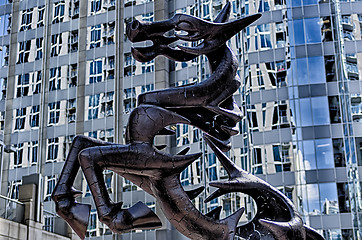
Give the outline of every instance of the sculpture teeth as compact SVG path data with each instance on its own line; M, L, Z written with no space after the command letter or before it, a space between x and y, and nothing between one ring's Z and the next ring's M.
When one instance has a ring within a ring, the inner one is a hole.
M199 187L195 189L187 191L185 191L189 198L191 200L195 199L200 193L202 193L205 188L206 187L203 186Z
M222 208L223 207L219 206L217 207L211 211L206 214L206 216L207 216L216 220L219 220L220 219L220 215Z
M231 191L230 181L227 181L223 182L215 182L209 183L210 186L218 188L220 191L224 191L229 192Z
M172 130L167 128L163 128L157 135L172 135L176 134L176 132Z
M234 236L236 231L235 231L237 227L239 221L244 212L245 208L241 208L234 213L226 218L220 221L227 224L230 230L233 230L233 232L229 234L231 234L230 239L235 239L233 238Z
M154 147L158 150L162 150L166 148L168 146L166 145L158 145Z
M209 110L219 114L227 117L231 119L235 122L239 122L242 118L242 112L240 111L235 111L222 108L215 106L206 106Z
M276 239L283 239L283 236L286 236L288 231L292 230L291 229L290 224L289 226L288 222L279 222L271 221L263 219L261 219L260 218L259 223L266 228L273 234Z
M227 1L226 4L215 19L214 23L222 23L228 21L230 14L231 9L231 5L229 1Z
M179 155L184 155L188 153L190 149L190 147L186 147L186 148L182 150L178 153L176 154Z
M203 49L207 48L206 47L205 43L203 42L198 45L199 46L193 47L187 47L179 45L178 44L178 48L179 48L183 51L190 54L194 54L199 55L203 54Z
M304 226L304 227L306 231L306 236L308 240L325 240L319 233L310 227L305 225Z
M206 203L212 201L212 200L225 194L229 192L227 192L223 191L219 189L214 192L203 201Z
M222 141L210 135L207 135L208 139L219 149L223 152L227 152L231 149L231 145L228 143L230 142Z
M211 148L214 152L227 172L228 174L231 179L234 178L239 177L241 176L241 172L242 170L236 165L218 148L214 142L214 140L210 135L206 134L204 134L204 138L207 143Z
M186 155L184 156L175 156L174 160L173 161L174 168L177 169L177 172L180 173L185 169L193 162L197 159L202 155L201 151L200 153Z
M234 128L223 125L221 125L221 129L227 133L231 136L237 135L239 132L239 131L235 126Z

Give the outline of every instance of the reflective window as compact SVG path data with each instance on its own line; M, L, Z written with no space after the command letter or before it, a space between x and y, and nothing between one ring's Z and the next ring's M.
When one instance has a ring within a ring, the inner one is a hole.
M305 170L309 170L316 169L315 149L315 148L313 140L306 140L308 141L303 141L303 146L304 152L303 157Z
M304 19L305 23L305 27L306 41L308 43L316 43L321 42L321 33L320 18L308 18Z
M314 125L325 125L330 123L330 120L328 108L328 102L327 97L314 97L316 98L311 98L312 106L313 121Z
M338 198L337 192L336 183L320 183L319 185L320 197L321 205L323 214L335 214L339 213Z
M332 140L330 139L318 139L316 140L315 141L315 145L316 153L317 165L319 169L328 168L334 168L333 155Z
M300 110L301 124L303 126L311 126L313 125L312 116L312 110L310 98L299 99L300 106Z
M317 56L319 57L309 57L308 60L308 68L309 80L310 84L319 83L324 83L326 82L325 78L324 63L324 58L321 56ZM307 70L306 68L305 71Z

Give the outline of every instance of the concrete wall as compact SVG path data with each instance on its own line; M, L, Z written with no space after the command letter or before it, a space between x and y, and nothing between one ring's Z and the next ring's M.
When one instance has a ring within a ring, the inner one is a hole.
M63 237L63 236L52 233L42 230L42 224L31 221L32 222L28 222L28 225L22 224L8 220L0 218L0 240L5 240L9 239L14 240L41 240L69 240L70 238Z

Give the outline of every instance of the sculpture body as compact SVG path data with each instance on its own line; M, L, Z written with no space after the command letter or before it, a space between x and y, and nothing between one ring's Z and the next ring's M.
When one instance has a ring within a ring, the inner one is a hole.
M160 54L176 61L188 61L202 54L208 57L212 73L209 79L197 84L145 93L139 96L137 108L130 114L125 145L106 142L78 135L74 140L71 149L52 197L56 203L57 213L67 221L80 237L84 239L88 222L90 206L76 202L75 198L80 192L72 187L76 174L81 167L94 199L100 221L107 225L113 232L121 233L136 229L153 229L161 226L160 220L146 205L140 202L128 209L122 209L122 203L114 203L110 199L104 183L102 171L108 168L136 184L156 198L167 219L183 234L191 239L233 240L236 235L246 239L323 239L320 235L310 228L304 226L301 218L288 198L267 183L237 167L223 152L228 151L230 137L238 133L236 125L243 115L233 99L233 93L240 87L240 80L236 73L238 63L233 53L226 45L227 40L261 16L255 15L227 23L231 6L228 2L214 22L209 22L188 15L178 14L168 20L151 23L132 22L127 27L127 35L132 42L151 40L154 46L132 49L133 56L139 61L148 62ZM171 155L160 151L153 143L154 136L174 134L167 126L175 124L189 124L197 127L205 132L204 137L207 143L213 150L229 174L229 181L209 184L219 189L205 200L208 201L229 192L242 192L254 197L258 210L253 220L244 226L238 226L238 222L243 213L243 208L224 219L219 219L221 207L207 214L201 214L190 201L203 191L203 187L189 192L183 190L180 181L180 173L194 161L200 157L201 153L186 155L187 149L176 155ZM178 40L197 41L203 39L202 43L194 48L180 46L176 49L168 46ZM172 29L186 31L187 35L177 35L166 38L165 33Z

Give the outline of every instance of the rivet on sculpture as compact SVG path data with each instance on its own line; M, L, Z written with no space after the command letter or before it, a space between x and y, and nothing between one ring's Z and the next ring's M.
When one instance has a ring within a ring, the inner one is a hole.
M228 40L247 26L257 20L262 15L258 14L229 22L230 4L228 2L213 23L186 14L177 14L171 19L150 23L135 21L126 26L127 35L132 42L153 41L153 46L142 48L132 48L132 53L136 60L146 63L161 54L175 61L188 61L205 54L209 61L212 74L207 80L197 84L149 92L140 95L138 99L138 107L134 109L130 115L127 129L125 145L106 142L83 136L77 136L74 140L63 169L52 196L56 204L56 211L71 226L81 239L85 238L91 206L74 201L81 192L72 187L80 166L83 172L91 191L97 210L99 220L116 233L122 233L137 229L155 229L161 226L160 218L141 201L129 208L122 208L122 203L116 203L111 200L107 191L102 173L104 169L110 170L131 181L156 198L164 214L177 230L190 239L231 240L236 236L246 239L279 239L288 240L311 239L324 239L316 231L304 225L302 219L289 199L279 191L264 181L236 166L223 152L230 150L230 137L239 133L236 124L242 119L242 113L233 98L233 94L241 85L237 72L238 63L233 53L226 44ZM204 131L204 139L214 152L229 175L228 181L209 183L218 189L204 201L208 202L226 193L240 192L250 195L257 204L257 212L253 219L245 225L239 225L239 220L244 211L244 207L225 219L219 219L221 206L205 215L196 209L191 200L204 190L200 188L186 192L180 184L180 173L194 161L200 157L201 153L187 155L188 148L176 155L171 155L160 151L153 143L155 135L170 135L175 133L167 127L175 124L189 124ZM168 45L179 40L192 42L203 40L198 46L173 48ZM184 31L185 35L164 36L169 30Z

